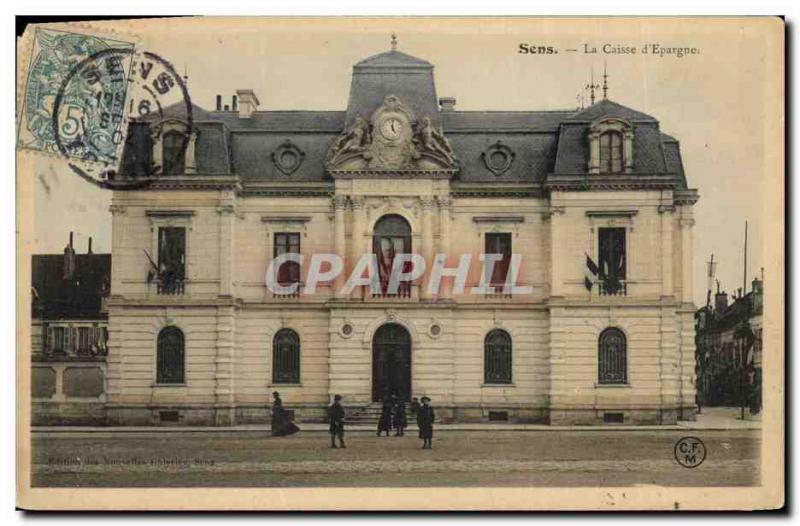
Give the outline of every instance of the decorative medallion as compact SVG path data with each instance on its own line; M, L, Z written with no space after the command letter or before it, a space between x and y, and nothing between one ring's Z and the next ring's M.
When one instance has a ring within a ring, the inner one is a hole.
M352 336L354 331L354 329L351 323L347 322L346 322L341 325L339 332L340 336L344 338L348 338Z
M290 175L297 170L304 160L305 154L300 148L287 139L271 154L271 158L277 169L287 176Z
M428 330L429 336L432 338L436 338L440 337L442 333L442 329L441 325L437 322L434 322L429 325Z
M507 146L498 141L480 155L485 165L494 175L498 176L506 172L512 164L516 154Z

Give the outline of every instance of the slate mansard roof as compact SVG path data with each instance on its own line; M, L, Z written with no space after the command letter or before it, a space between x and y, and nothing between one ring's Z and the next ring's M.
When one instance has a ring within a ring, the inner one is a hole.
M111 265L111 254L75 254L75 272L70 276L65 276L65 256L60 254L53 255L32 255L32 289L33 293L32 316L36 318L53 319L106 319L107 315L102 311L102 299L109 294Z
M622 118L634 127L634 169L621 177L629 184L687 190L678 141L660 131L659 123L655 118L609 100L603 100L583 110L535 111L461 111L440 109L435 88L432 64L398 51L389 51L368 58L354 65L349 99L345 111L256 111L248 118L242 118L240 111L209 111L193 105L193 119L198 132L196 146L196 174L208 176L237 175L245 186L249 183L322 183L332 181L325 170L324 161L329 148L343 130L359 116L368 119L390 93L395 95L414 112L417 120L428 115L436 126L441 126L459 161L459 172L453 177L454 182L482 184L528 183L537 188L580 185L599 176L587 177L589 153L588 129L593 122L608 117ZM511 150L515 156L508 170L498 175L488 169L481 155L498 142ZM289 175L281 172L271 158L274 151L288 142L304 153L301 165ZM176 105L165 110L166 114L180 118L186 110Z

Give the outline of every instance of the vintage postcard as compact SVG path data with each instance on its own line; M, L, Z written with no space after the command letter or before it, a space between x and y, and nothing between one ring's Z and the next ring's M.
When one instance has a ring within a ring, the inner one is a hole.
M17 42L18 505L24 509L337 510L745 510L782 508L784 501L784 24L781 18L256 18L186 18L31 24Z

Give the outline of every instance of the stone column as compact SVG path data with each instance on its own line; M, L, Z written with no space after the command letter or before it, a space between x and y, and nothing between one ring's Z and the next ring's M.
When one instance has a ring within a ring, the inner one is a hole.
M438 252L446 255L446 261L451 259L450 248L450 218L451 200L449 196L443 196L437 198L439 209L439 243ZM439 292L439 298L451 298L452 294L452 280L442 280Z
M426 282L425 278L429 275L429 270L433 260L433 233L432 218L434 202L433 197L421 197L422 217L422 241L421 254L427 267L426 272L421 281L422 285L419 290L421 299L429 299L430 296L427 292Z
M626 130L623 135L623 153L624 169L625 173L632 173L634 166L634 160L633 139L634 137L633 130Z
M215 374L215 409L214 420L216 426L230 426L235 424L234 377L234 371L235 339L234 332L235 316L233 304L224 306L219 306L217 310Z
M551 206L548 214L550 226L550 254L551 258L550 265L550 297L563 297L563 282L562 269L564 265L564 261L561 255L560 247L565 242L561 234L563 218L561 217L565 212L564 206Z
M600 134L596 132L592 132L589 134L590 154L590 159L588 165L588 172L591 174L598 174L600 170L600 143L599 138Z
M113 204L109 207L112 217L112 254L122 254L125 238L124 234L127 208L124 206ZM112 268L111 274L110 291L113 296L120 296L123 294L122 285L122 272L115 270L121 268L121 264ZM151 256L157 259L157 254Z
M234 226L235 212L234 205L225 200L217 209L220 220L220 227L219 233L220 237L219 246L219 297L231 297L233 290L232 284L234 249Z
M360 196L351 196L350 198L352 209L351 242L349 272L353 269L366 250L365 233L365 198ZM351 298L361 298L362 292L358 286L353 290Z
M346 196L338 195L333 198L334 218L334 253L344 260L346 255L344 224L344 215L346 203ZM333 280L333 293L337 298L341 296L340 291L344 283L348 265L346 263L342 272Z
M673 217L674 206L670 205L662 205L657 209L660 213L661 229L661 280L662 286L660 295L664 298L674 296L673 285Z
M687 304L693 304L693 237L692 228L695 222L688 207L683 207L680 222L681 229L682 279L681 287L682 293L682 303Z
M190 134L185 154L185 174L192 174L196 173L195 147L197 136L197 130L192 130Z

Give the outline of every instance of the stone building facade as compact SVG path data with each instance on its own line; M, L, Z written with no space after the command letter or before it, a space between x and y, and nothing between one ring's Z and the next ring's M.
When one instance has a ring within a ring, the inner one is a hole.
M74 424L103 424L105 420L105 382L108 329L108 318L104 303L109 293L111 269L111 254L92 254L90 237L87 253L77 254L73 247L72 234L63 254L32 255L31 355L32 359L31 382L31 416L33 425Z
M255 92L240 89L229 108L217 101L216 110L170 108L156 121L133 123L122 173L161 173L145 188L114 192L112 297L109 302L108 419L111 424L169 423L227 425L268 421L271 393L276 390L301 421L322 418L333 394L341 394L349 410L374 404L390 392L402 397L428 395L443 421L501 420L558 424L667 423L694 416L694 308L692 300L692 208L698 194L687 186L677 140L661 132L657 119L606 99L580 111L457 111L452 97L437 98L432 64L393 49L355 64L346 111L261 111ZM463 294L449 278L439 292L429 293L424 277L401 285L395 293L363 286L342 292L342 285L362 253L391 257L404 252L420 253L430 266L436 253L445 254L447 268L458 266L460 255L501 254L494 276L471 270ZM318 253L338 254L344 260L344 274L306 294L308 263ZM281 267L279 281L300 284L297 293L277 294L265 286L265 271L274 255L302 253L304 264ZM510 254L519 254L517 285L530 288L520 295L498 285L509 273ZM489 285L479 294L469 293L484 277Z
M750 292L744 293L740 287L730 303L727 293L718 289L713 302L699 309L696 314L696 369L698 400L701 406L747 406L753 414L761 410L762 390L763 324L763 279L752 279Z

